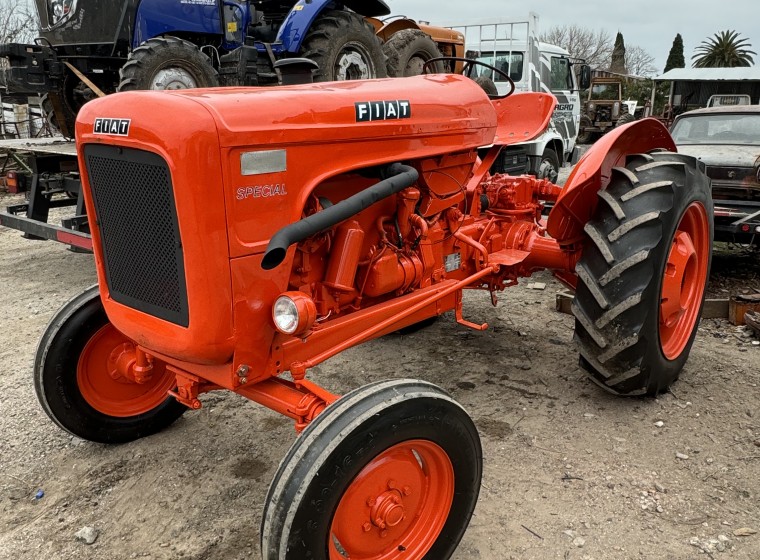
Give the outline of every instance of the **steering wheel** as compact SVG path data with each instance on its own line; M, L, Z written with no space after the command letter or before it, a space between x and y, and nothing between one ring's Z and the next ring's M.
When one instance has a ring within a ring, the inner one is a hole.
M461 57L437 57L429 60L424 63L422 71L425 75L429 74L429 70L432 65L438 62L464 62L462 74L472 79L472 72L475 66L478 65L485 67L500 75L506 81L510 84L510 91L504 95L493 95L487 94L490 99L503 99L514 93L516 87L514 82L507 73L493 66L477 60Z

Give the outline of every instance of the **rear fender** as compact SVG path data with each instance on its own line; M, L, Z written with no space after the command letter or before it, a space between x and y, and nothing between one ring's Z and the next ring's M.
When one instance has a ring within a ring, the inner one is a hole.
M613 167L624 167L627 155L639 153L646 153L658 150L678 151L666 127L658 119L648 118L615 129L598 140L581 159L568 179L548 218L547 231L561 245L567 246L582 240L584 236L584 228L595 212L598 199L597 193L608 186Z
M556 98L551 94L529 92L531 93L515 93L505 98L491 100L497 115L497 128L494 144L504 146L532 140L542 135L548 126L557 102Z
M278 32L276 41L281 43L287 52L295 54L300 51L303 41L315 20L332 4L334 0L299 0L291 10L283 22ZM364 1L353 0L342 2L345 6L361 15L373 17L382 16L390 14L390 9L383 0L372 0Z

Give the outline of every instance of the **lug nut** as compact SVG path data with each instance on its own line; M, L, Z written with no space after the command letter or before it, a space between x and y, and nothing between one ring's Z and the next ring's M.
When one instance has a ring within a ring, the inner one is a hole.
M407 496L411 495L412 491L410 487L408 486L404 486L403 490L403 494L406 496Z
M371 529L371 525L369 522L365 522L362 527L363 531L365 532L369 532Z
M388 489L391 490L395 489L396 488L396 484L395 480L391 479L390 479L387 484Z
M376 499L372 497L368 497L370 498L367 498L366 503L368 507L373 507L375 504Z

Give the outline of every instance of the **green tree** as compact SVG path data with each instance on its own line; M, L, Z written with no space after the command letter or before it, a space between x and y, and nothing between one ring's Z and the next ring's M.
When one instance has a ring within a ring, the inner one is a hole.
M693 67L698 68L721 67L748 67L753 65L753 55L758 54L748 49L752 45L745 39L740 37L738 32L731 30L727 30L716 34L712 37L706 39L695 49L697 53L692 56Z
M685 66L684 49L683 40L680 34L677 34L674 40L666 62L664 72L667 72L672 69L677 68L684 68Z

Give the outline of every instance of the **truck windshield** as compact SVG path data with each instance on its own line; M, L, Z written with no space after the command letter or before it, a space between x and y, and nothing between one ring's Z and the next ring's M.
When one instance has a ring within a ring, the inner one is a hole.
M760 114L745 114L733 113L731 114L705 114L679 118L674 125L671 133L677 145L712 144L727 144L760 145Z
M508 75L513 81L518 82L522 81L523 71L524 52L496 52L494 57L494 52L483 52L476 60L495 67ZM488 77L497 82L506 82L507 80L502 76L482 66L478 67L476 65L475 70L479 75Z

